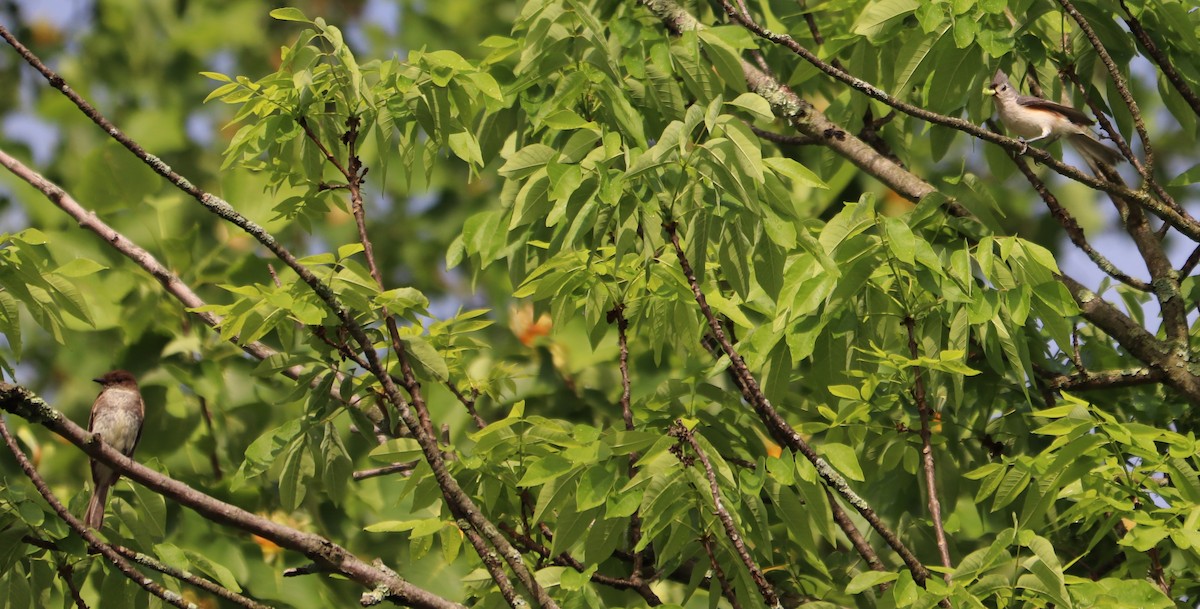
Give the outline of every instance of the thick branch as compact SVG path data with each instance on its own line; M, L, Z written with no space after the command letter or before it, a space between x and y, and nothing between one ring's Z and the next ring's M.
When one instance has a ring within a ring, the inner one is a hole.
M723 0L726 11L734 21L766 40L787 48L827 74L860 92L897 110L925 121L962 131L982 140L1000 145L1011 151L1026 154L1064 176L1093 188L1135 201L1162 218L1183 233L1196 240L1200 240L1200 223L1184 210L1174 208L1140 191L1131 190L1126 185L1096 178L1058 160L1044 150L1030 147L1022 141L1000 135L962 119L939 114L898 100L880 89L822 60L789 36L772 32L752 21L746 20L727 0ZM810 105L796 106L790 102L781 106L776 96L783 87L777 82L758 91L754 82L767 78L752 66L742 62L748 85L766 98L778 115L791 119L796 112L799 119L814 112ZM910 193L892 184L898 177L894 172L909 173L897 165L894 170L885 165L869 168L862 164L859 157L849 155L830 141L828 145L885 182L903 196L918 200L933 188L916 178L924 187ZM649 6L670 5L674 10L666 10L659 18L683 20L673 27L680 29L698 29L702 26L695 19L669 0L642 0ZM840 129L835 132L837 139L849 140L849 136ZM911 181L907 178L898 180L902 184ZM863 146L870 147L855 138Z
M1090 371L1084 371L1069 375L1065 374L1058 375L1050 374L1042 379L1042 383L1050 389L1078 391L1089 390L1103 390L1161 382L1163 378L1163 373L1143 368L1111 370L1094 372Z

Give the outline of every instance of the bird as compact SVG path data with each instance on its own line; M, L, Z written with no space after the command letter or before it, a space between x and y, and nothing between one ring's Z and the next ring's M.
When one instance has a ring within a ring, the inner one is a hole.
M145 412L144 401L140 393L136 379L130 372L123 370L113 370L93 380L101 385L102 389L92 406L88 427L89 431L100 436L102 441L126 456L132 456L142 433ZM109 491L119 478L120 474L101 462L91 458L90 465L94 486L84 517L84 522L87 527L98 529L102 526Z
M1050 142L1065 136L1067 143L1072 145L1093 169L1097 169L1097 165L1114 166L1123 159L1120 152L1102 143L1089 127L1095 122L1081 111L1034 96L1019 94L1002 70L997 70L991 84L984 92L991 95L1000 119L1008 131L1020 137L1025 147L1030 142L1048 138Z

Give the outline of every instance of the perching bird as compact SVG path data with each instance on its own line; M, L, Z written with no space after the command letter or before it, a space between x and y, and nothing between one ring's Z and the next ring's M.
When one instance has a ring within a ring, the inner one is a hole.
M93 380L104 387L92 406L88 429L100 436L104 443L127 456L131 457L140 439L144 418L144 403L136 381L132 374L124 370L115 370ZM108 493L119 477L119 473L94 459L90 461L94 487L84 518L85 525L99 530L103 522Z
M1124 159L1119 152L1100 142L1090 128L1094 121L1078 110L1034 96L1018 94L1003 71L998 70L986 92L994 96L993 100L1001 121L1007 130L1019 137L1026 143L1047 138L1052 141L1065 136L1067 142L1073 146L1094 170L1097 164L1112 166Z

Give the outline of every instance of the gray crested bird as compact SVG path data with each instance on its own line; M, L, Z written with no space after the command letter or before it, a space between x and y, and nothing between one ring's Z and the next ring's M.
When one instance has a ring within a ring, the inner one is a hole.
M999 118L1007 130L1020 138L1026 145L1030 142L1045 139L1051 142L1063 137L1083 157L1090 167L1096 169L1097 165L1114 166L1123 159L1121 153L1101 142L1089 127L1095 122L1081 111L1034 96L1019 94L1003 71L997 70L992 82L984 92L992 96Z
M144 418L144 403L134 376L126 370L113 370L93 380L103 386L92 407L88 427L89 431L99 435L105 444L127 456L131 457L140 439ZM105 515L105 508L109 491L119 478L119 473L92 458L90 464L94 487L83 521L88 528L100 529Z

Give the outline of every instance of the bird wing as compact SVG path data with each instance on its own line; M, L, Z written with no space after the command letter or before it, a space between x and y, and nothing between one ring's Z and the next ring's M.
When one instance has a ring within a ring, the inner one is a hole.
M1029 108L1054 112L1063 115L1074 124L1086 126L1091 125L1095 122L1084 113L1074 108L1049 101L1035 96L1022 95L1017 97L1017 103L1022 106Z

